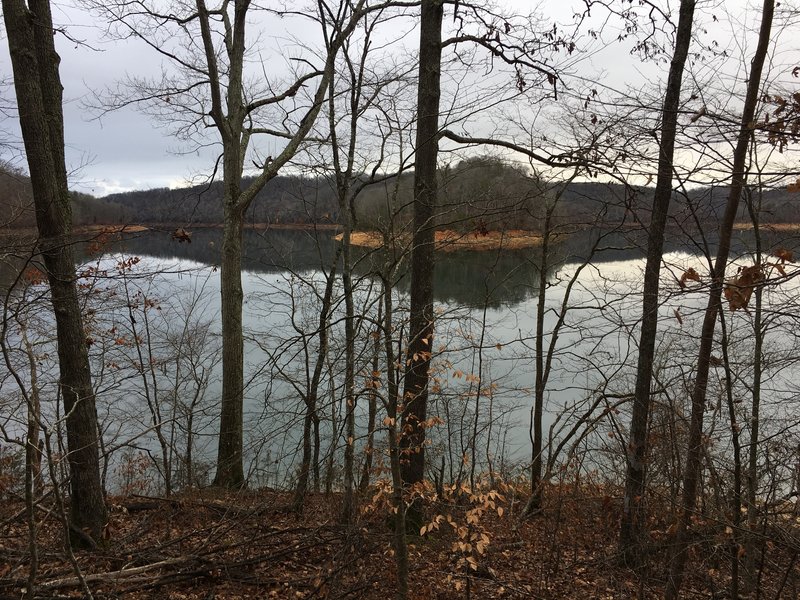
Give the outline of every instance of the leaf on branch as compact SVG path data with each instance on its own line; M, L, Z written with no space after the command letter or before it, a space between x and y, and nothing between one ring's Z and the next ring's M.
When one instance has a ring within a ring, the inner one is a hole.
M783 265L787 262L794 262L793 252L783 247L779 247L772 251L771 255L779 260Z
M701 279L699 273L695 269L691 267L684 271L679 280L679 285L682 289L686 289L686 281L694 281L700 283Z
M191 243L191 232L186 230L183 228L176 228L171 235L172 239L177 241L180 243L184 242Z
M677 309L674 309L674 314L680 326L683 326L683 319L680 313Z
M771 266L775 268L780 274L783 277L787 277L787 274L785 269L784 268L782 263L766 263L767 266Z
M24 280L28 283L32 285L36 285L40 284L45 281L46 277L42 271L35 267L27 267L23 272L22 276Z
M753 291L756 285L761 282L764 278L761 265L756 264L748 267L741 268L737 276L727 280L724 290L724 295L729 304L730 311L734 311L738 309L746 309L748 305Z

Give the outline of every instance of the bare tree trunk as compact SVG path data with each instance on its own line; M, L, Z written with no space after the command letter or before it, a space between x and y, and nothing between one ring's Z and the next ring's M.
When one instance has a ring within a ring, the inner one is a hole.
M424 480L425 454L424 449L425 435L424 424L427 418L428 385L434 329L433 295L434 246L435 234L434 211L437 195L437 172L441 60L441 30L443 15L443 2L439 0L422 0L421 18L414 196L414 226L411 257L410 309L411 313L403 397L401 451L403 455L402 478L405 484L419 483Z
M160 445L162 464L161 468L154 459L155 467L161 474L164 482L165 496L169 497L172 493L172 473L170 455L171 445L164 435L164 427L160 404L161 400L158 385L158 380L155 374L155 363L152 348L152 342L146 297L143 303L142 318L144 326L144 335L140 336L137 326L127 275L123 270L122 277L132 337L134 341L138 362L143 392L151 418L152 428ZM143 342L148 349L145 357L142 347Z
M753 319L754 348L753 353L753 376L751 400L750 431L746 477L747 486L746 507L747 533L745 538L746 582L749 591L757 587L757 576L755 570L756 546L761 537L758 529L758 518L760 510L756 502L759 481L758 462L760 427L760 415L763 362L764 327L762 303L763 297L763 288L757 287L755 291L755 307ZM758 216L750 203L751 222L753 223L756 248L756 263L761 265L762 255Z
M77 293L73 251L70 244L71 212L64 155L62 88L58 69L60 58L56 52L50 6L48 0L31 0L29 7L21 0L3 0L2 4L12 62L20 121L33 189L38 231L55 314L61 390L65 411L69 456L71 501L69 519L72 542L85 545L87 534L96 543L100 543L106 519L106 510L99 469L98 431L94 392L92 386L88 352Z
M752 63L737 143L734 153L732 178L728 201L720 229L719 246L712 276L712 281L703 323L692 397L692 407L686 465L684 472L682 507L665 595L670 600L676 600L679 596L689 544L689 523L695 507L704 444L702 439L703 421L711 354L718 311L721 307L721 299L730 246L732 230L746 176L746 163L749 144L753 132L752 125L759 96L763 67L767 54L774 11L774 0L764 0L758 45Z
M350 208L346 202L340 202L340 213L344 218L344 227L342 245L343 266L342 271L343 288L345 304L345 422L344 475L344 489L341 519L343 523L349 523L352 519L354 508L355 470L354 458L355 440L355 413L356 405L355 382L355 314L353 294L350 238L352 229L352 223L350 215Z
M695 0L681 0L675 47L671 63L662 112L662 121L658 172L651 220L648 232L648 244L643 291L643 307L634 401L629 442L627 446L627 468L619 544L620 551L626 563L633 565L641 563L644 547L645 506L644 501L647 453L647 441L656 335L658 326L659 280L667 215L672 193L673 159L683 73L691 40L695 4Z
M305 397L306 415L304 420L302 461L293 502L293 509L299 513L303 507L307 490L312 461L312 425L319 422L316 417L319 390L319 384L328 353L328 320L330 312L337 264L340 252L336 251L330 270L327 276L326 286L320 310L320 316L318 324L319 330L318 334L319 344L315 366ZM316 491L318 492L319 480L317 460L318 460L318 424L314 430L317 434L314 449L314 454Z
M250 0L237 0L234 5L233 23L226 28L225 49L229 63L227 85L223 85L220 75L217 54L211 31L210 17L204 0L196 0L211 88L211 109L209 113L219 131L223 146L223 216L224 222L220 277L222 336L222 388L217 463L214 485L229 488L239 488L245 486L243 460L243 422L244 376L242 316L243 298L241 278L242 248L242 233L244 214L251 201L242 198L241 183L243 168L243 157L250 137L244 133L245 112L242 85L246 21Z
M543 467L543 408L546 382L544 340L544 330L546 306L546 297L548 285L547 276L552 217L555 207L555 203L547 206L545 216L540 257L538 294L536 317L535 360L535 394L533 412L533 426L531 480L531 497L524 512L529 513L540 509L542 492L541 488Z
M38 380L38 368L33 346L28 338L25 323L20 323L21 332L30 371L30 393L27 397L27 421L26 450L26 467L30 469L31 481L31 493L34 498L41 493L42 483L41 471L42 453L42 441L40 437L41 411L40 388Z
M338 444L339 430L337 405L333 381L333 370L329 362L328 364L329 386L329 394L331 410L330 422L331 426L330 445L326 459L324 488L326 498L330 498L333 490L335 460Z
M377 414L377 387L380 381L377 374L379 370L380 346L381 339L380 326L373 333L373 347L372 370L371 378L372 386L369 392L368 399L367 441L365 451L365 455L359 487L359 491L363 494L367 491L370 480L370 473L372 469L374 448L374 438ZM378 306L377 322L381 323L383 312L383 304Z
M315 412L312 416L313 421L314 443L312 464L313 462L314 489L315 493L320 493L320 451L321 447L320 430L320 420L318 414Z
M221 268L222 356L223 368L221 414L217 466L214 484L222 487L237 488L245 485L243 463L243 399L244 377L242 315L243 297L241 277L243 211L231 201L232 193L226 192L226 199Z
M248 121L256 107L274 102L276 98L247 102L243 81L244 56L246 49L245 32L251 0L235 0L232 20L227 14L223 49L215 45L209 13L204 0L195 0L197 12L191 19L198 18L209 81L211 106L208 113L219 132L223 146L224 228L221 269L223 371L220 432L215 485L232 488L245 486L243 462L243 411L244 395L241 264L242 256L242 231L244 215L258 193L297 152L311 130L320 111L334 73L334 62L344 40L348 38L363 16L365 0L360 0L349 6L350 12L341 11L328 26L328 47L323 71L300 78L298 85L321 74L312 102L283 150L273 159L266 160L255 178L242 190L244 162L251 135L259 131ZM227 67L219 65L218 54L225 53L228 63ZM286 95L293 96L297 90L290 88Z
M31 386L30 395L26 395L27 405L27 431L25 447L25 502L28 531L29 569L26 594L32 599L35 595L35 584L38 573L39 557L37 542L36 511L36 502L42 486L41 468L40 427L41 420L40 401L37 366L33 348L27 336L27 332L24 323L20 323L20 327L30 370L30 382Z
M729 351L729 341L724 314L720 313L720 317L723 337L722 342L723 363L725 370L725 394L730 422L731 434L733 449L733 491L730 504L734 534L731 544L731 577L730 590L731 598L739 598L739 574L740 560L737 541L740 537L739 533L742 516L741 512L742 502L742 476L741 443L736 413L735 402L733 391L733 375L730 368ZM756 223L756 238L758 239L758 227Z
M387 430L389 453L393 490L392 496L395 513L393 539L397 580L397 600L404 600L408 598L409 561L406 534L406 510L403 494L403 481L401 471L402 464L397 424L399 397L399 387L395 367L395 356L392 337L393 313L392 290L389 277L385 272L382 278L382 287L384 310L383 332L387 380Z

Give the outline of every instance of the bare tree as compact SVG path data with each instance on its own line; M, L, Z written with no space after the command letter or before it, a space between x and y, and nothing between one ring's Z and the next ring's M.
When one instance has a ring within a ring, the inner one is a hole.
M19 115L34 194L40 248L44 259L56 323L61 390L66 418L70 473L70 531L73 542L84 546L100 544L107 516L99 469L98 427L88 354L76 284L76 274L71 243L71 209L64 155L62 92L50 5L47 0L32 0L28 5L22 0L4 0L3 10L14 75Z
M757 48L752 60L737 142L734 152L732 178L728 200L720 227L720 238L702 328L692 395L692 404L688 445L683 485L683 499L675 545L671 559L670 570L666 593L667 598L674 599L679 596L689 542L689 526L696 502L703 449L702 432L711 355L717 318L721 305L722 292L730 248L732 231L747 174L748 149L753 135L753 124L762 81L762 74L768 51L775 4L774 0L764 0Z
M434 241L435 233L434 212L437 194L437 168L441 82L441 69L443 2L439 0L423 0L420 18L420 42L415 167L413 233L411 255L410 320L403 397L401 450L405 454L402 466L402 478L405 484L414 484L423 481L425 464L424 429L427 416L428 387L434 330L433 297Z
M353 3L332 4L320 2L311 18L320 25L326 48L322 65L300 75L281 92L275 92L269 83L254 89L249 86L245 67L251 47L246 33L257 8L248 0L223 1L212 7L203 0L197 0L194 6L177 3L165 11L155 4L119 2L109 5L91 4L126 34L143 38L149 46L171 61L182 75L176 80L132 81L134 99L127 96L113 100L116 106L136 102L162 115L186 119L182 131L185 136L199 136L208 128L215 130L221 150L223 193L223 240L220 270L222 309L222 353L223 369L220 430L215 485L234 488L245 485L243 461L244 340L242 329L243 296L241 278L242 250L242 232L245 216L259 191L294 157L309 134L322 107L334 72L335 61L342 44L357 26L366 11L376 9L363 0ZM291 102L305 86L313 83L314 88L306 105L285 106L281 125L265 123L264 111ZM251 145L253 137L270 136L286 139L285 147L275 156L263 157ZM257 175L250 181L243 184L243 173L251 160ZM179 39L184 46L176 50L172 39ZM296 111L302 116L295 122L292 116Z
M647 438L653 376L653 365L658 324L659 282L667 215L673 190L673 159L683 73L692 36L695 0L681 0L676 37L664 99L660 133L658 171L651 218L648 230L648 241L642 304L642 317L634 401L629 440L626 448L627 458L627 469L620 534L620 549L627 562L635 564L641 560L644 526L644 498L646 472Z

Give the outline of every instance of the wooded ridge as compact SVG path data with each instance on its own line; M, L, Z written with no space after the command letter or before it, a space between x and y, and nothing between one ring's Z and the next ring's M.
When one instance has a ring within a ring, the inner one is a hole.
M503 162L478 158L461 162L453 169L440 169L443 191L440 201L439 225L458 230L522 228L535 231L544 205L558 198L556 214L561 221L576 224L584 222L594 223L597 215L602 212L606 223L648 224L653 188L595 181L544 183ZM118 193L100 197L73 191L73 219L75 225L116 225L136 223L152 224L211 225L222 223L221 182L215 181L184 188L159 188ZM295 175L279 175L269 182L257 196L247 214L249 223L277 225L336 225L339 221L338 204L333 183L324 178ZM368 185L355 200L356 225L360 229L374 229L387 219L390 210L410 218L408 207L412 195L413 171ZM4 164L0 169L0 214L6 215L0 226L13 229L35 226L29 179L25 174ZM704 222L718 219L728 193L727 186L694 188L687 197L675 195L670 211L672 226L694 219L693 212ZM782 187L763 190L762 223L800 224L800 197ZM736 218L742 224L749 220L744 206ZM392 204L387 201L395 187L398 192Z

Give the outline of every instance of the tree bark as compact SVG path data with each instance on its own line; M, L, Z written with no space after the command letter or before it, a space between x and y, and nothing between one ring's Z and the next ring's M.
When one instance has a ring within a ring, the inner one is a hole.
M244 135L245 112L242 85L246 19L250 4L249 0L235 0L232 26L226 29L225 48L229 63L227 85L223 85L217 61L217 53L212 36L209 12L203 0L196 0L202 39L211 92L211 116L220 134L223 146L223 199L224 223L220 278L222 333L222 363L223 369L217 463L214 485L229 488L239 488L245 485L243 462L243 422L244 374L242 316L243 296L241 279L242 237L244 214L250 202L241 202L241 183L243 168L243 156L247 146L248 136Z
M640 563L643 554L645 513L644 501L647 453L647 441L656 335L658 326L659 280L667 215L672 192L673 158L683 72L691 40L695 4L695 0L681 0L675 49L673 54L663 106L658 173L651 220L648 232L648 244L643 291L643 308L630 438L627 448L627 468L619 544L620 551L625 562L632 565Z
M397 584L395 597L399 600L407 600L409 593L409 558L406 534L406 507L403 495L402 463L399 442L400 434L397 427L399 383L395 371L396 360L393 345L392 333L393 329L393 311L392 288L390 276L391 271L387 263L382 274L382 296L384 309L383 320L383 336L386 365L387 392L388 396L387 409L387 436L392 484L392 503L395 510L394 517L392 541L394 547Z
M241 277L243 214L241 210L226 198L221 267L222 365L223 363L220 433L218 440L218 450L217 469L214 481L215 485L228 488L238 488L244 486L243 453L243 399L244 377L242 315L243 297Z
M704 412L711 355L718 312L721 308L721 299L730 247L732 231L746 177L746 164L750 140L753 134L754 115L758 102L763 68L767 55L774 10L774 0L764 0L758 44L751 65L738 137L733 159L733 169L728 201L720 230L720 241L712 275L712 281L702 327L693 392L686 466L684 472L682 509L678 524L665 597L670 600L676 600L679 596L689 544L689 523L695 507L704 445L702 437Z
M750 424L750 435L748 447L748 461L746 473L747 491L746 495L747 533L745 540L746 580L748 590L756 590L757 580L755 565L756 545L759 539L758 517L762 509L757 504L757 497L759 478L758 464L760 431L761 397L763 369L763 348L765 333L763 302L763 288L759 287L754 291L755 305L753 320L753 367ZM759 226L759 215L750 202L749 209L754 231L756 250L756 260L761 263L762 257L761 236ZM739 481L738 491L741 492L741 482ZM737 518L741 517L740 513L734 513ZM738 566L738 549L737 547L736 558ZM741 512L741 500L739 508Z
M365 455L359 487L359 491L362 495L367 492L369 485L373 462L374 444L377 410L378 393L376 389L380 381L378 378L379 366L381 334L380 328L376 328L373 333L372 386L369 392L368 399L367 441L364 453ZM378 311L376 319L379 324L382 320L383 305L379 304Z
M532 444L531 489L531 497L526 508L525 512L530 513L540 508L542 493L541 489L543 466L543 413L545 390L547 379L545 371L544 331L546 307L546 299L548 284L547 277L552 218L555 207L554 203L546 205L540 257L535 337L535 393L532 424L533 429Z
M60 60L55 47L49 0L31 0L28 7L23 0L3 0L2 4L12 62L20 121L33 190L40 249L44 260L55 315L60 377L59 383L65 411L70 475L70 529L76 533L71 542L84 545L87 534L99 545L106 520L106 507L100 478L97 419L88 353L77 290L73 250L71 244L71 210L64 156L62 89L58 68Z
M424 449L425 435L424 424L427 418L428 387L434 329L433 298L434 245L435 235L434 211L437 195L437 172L441 61L441 30L443 14L442 0L423 0L421 10L418 97L414 194L414 227L411 252L410 321L403 399L401 449L402 456L402 480L407 485L424 481L425 454Z

